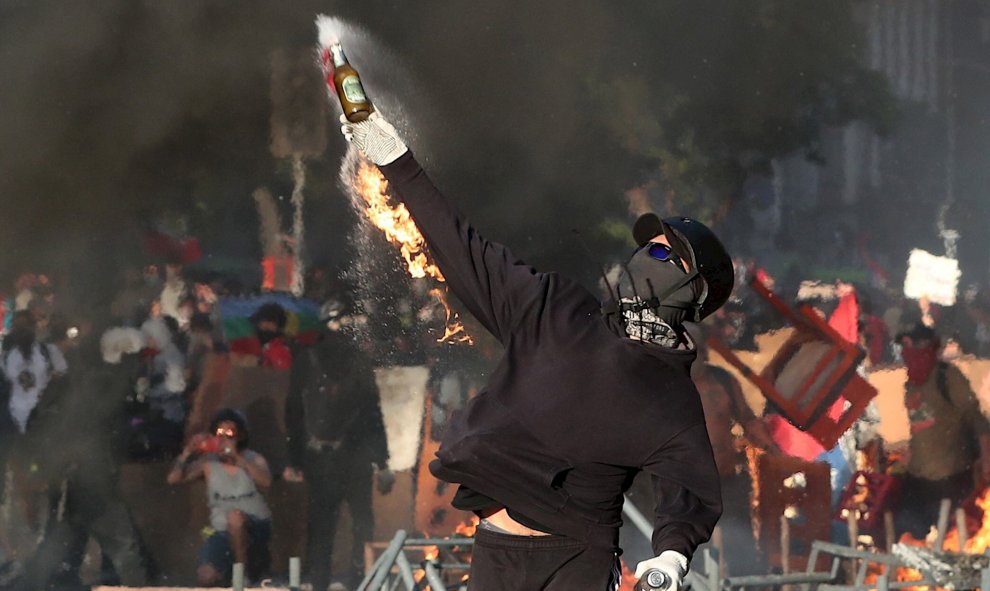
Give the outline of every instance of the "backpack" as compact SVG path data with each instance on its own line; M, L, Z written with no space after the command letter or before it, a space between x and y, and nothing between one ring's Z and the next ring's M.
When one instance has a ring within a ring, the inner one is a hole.
M943 399L953 408L957 408L952 399L949 392L947 372L949 368L949 363L939 360L936 365L936 386ZM974 432L968 421L963 421L963 427L966 431L966 447L965 452L967 455L968 461L972 462L979 458L980 450L980 445L978 437ZM984 415L984 422L989 420Z

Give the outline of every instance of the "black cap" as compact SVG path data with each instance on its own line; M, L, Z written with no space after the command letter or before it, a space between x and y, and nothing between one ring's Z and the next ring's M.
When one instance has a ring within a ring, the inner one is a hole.
M659 235L665 236L675 254L689 263L693 267L695 263L692 250L687 242L680 236L665 222L653 213L647 213L640 216L636 221L633 228L633 237L639 247L643 246Z
M696 322L701 320L723 305L728 299L734 285L735 278L731 258L716 235L704 224L691 218L677 216L660 219L656 214L647 213L640 216L636 221L633 228L633 237L639 246L643 246L655 237L661 234L665 236L676 254L686 261L690 261L691 267L699 273L705 284L705 288L700 300L700 307L695 318L688 319Z

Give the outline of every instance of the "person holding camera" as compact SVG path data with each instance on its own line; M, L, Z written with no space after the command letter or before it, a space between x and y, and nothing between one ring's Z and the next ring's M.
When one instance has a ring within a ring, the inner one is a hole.
M168 483L173 485L202 478L206 480L211 532L200 551L196 573L198 584L206 586L222 584L229 581L233 563L243 563L249 580L258 580L270 564L269 544L272 530L270 510L261 492L271 485L271 474L266 460L258 453L248 449L248 426L244 415L239 411L227 408L219 411L211 421L209 433L196 435L189 440L167 477Z

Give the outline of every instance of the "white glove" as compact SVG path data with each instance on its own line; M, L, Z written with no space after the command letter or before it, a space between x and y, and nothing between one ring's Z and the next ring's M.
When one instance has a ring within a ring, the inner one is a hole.
M638 563L636 567L635 574L637 580L647 571L651 569L657 569L663 572L669 577L671 582L668 591L677 591L682 587L683 579L688 570L688 561L686 557L678 552L671 550L666 550L658 556Z
M377 113L373 112L366 120L357 123L349 122L343 114L340 118L341 124L341 130L346 140L357 148L372 162L380 166L390 164L409 150L400 138L395 128Z

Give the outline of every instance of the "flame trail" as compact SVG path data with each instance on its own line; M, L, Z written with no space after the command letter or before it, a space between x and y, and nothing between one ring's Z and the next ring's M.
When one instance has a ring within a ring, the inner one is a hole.
M438 288L434 288L430 290L430 294L438 299L439 303L443 306L445 313L445 334L436 342L463 343L469 345L474 345L473 339L467 332L463 325L456 318L456 314L451 309L446 298L446 293Z
M441 283L445 280L439 268L430 259L426 251L426 242L403 203L394 204L388 192L388 184L381 172L360 155L356 149L350 147L341 168L340 178L351 199L353 205L376 227L382 231L389 242L398 246L409 274L414 278L430 277ZM450 308L445 291L435 287L430 293L439 300L446 313L445 333L437 342L473 344L473 341Z
M385 234L388 241L398 246L412 278L431 277L438 282L445 282L439 269L429 258L425 250L425 240L403 204L394 204L388 193L388 184L377 168L362 157L355 148L349 148L340 170L341 183L351 198L352 205ZM334 68L329 49L336 42L345 41L349 44L367 41L368 36L358 28L338 18L318 14L316 21L318 40L316 51L317 63L323 74L330 104L336 106L340 104L333 83ZM449 306L446 297L446 290L434 289L431 293L438 298L446 313L445 334L437 342L463 343L474 344ZM392 115L402 115L399 108ZM376 56L381 52L381 48L376 47Z

